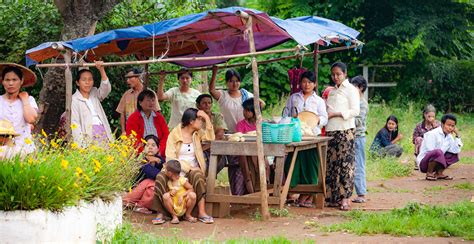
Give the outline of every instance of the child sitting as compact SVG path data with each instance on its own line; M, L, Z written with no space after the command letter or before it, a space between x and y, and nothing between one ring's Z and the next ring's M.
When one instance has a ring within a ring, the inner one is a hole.
M164 161L159 154L159 140L156 136L152 135L148 135L145 139L146 140L144 164L141 168L136 180L137 184L123 199L124 205L128 206L132 205L134 207L133 211L145 214L149 214L153 213L149 209L152 205L154 194L155 179L157 175L161 170L163 166Z
M171 224L179 224L179 217L184 216L184 220L194 223L198 220L192 216L191 213L193 209L196 202L196 195L191 184L188 181L186 177L180 176L181 168L179 161L175 160L171 160L166 163L166 175L169 179L167 185L169 191L163 195L163 203L167 210L172 216Z
M246 133L252 131L256 131L256 118L254 106L254 100L255 99L252 98L245 100L242 105L243 107L243 113L244 119L238 122L236 126L236 132Z
M393 114L387 118L385 126L381 129L380 129L375 138L370 148L370 151L379 155L383 157L387 156L391 156L400 157L403 151L403 149L400 145L396 144L399 141L404 137L398 131L398 120Z
M247 193L253 193L259 191L260 187L258 169L258 161L257 157L239 156L239 164L241 168L244 178L244 182L246 187ZM238 122L236 126L236 132L247 133L252 131L256 131L256 118L254 104L254 100L255 99L251 98L244 101L242 105L243 107L243 113L244 119ZM266 177L268 182L269 179L270 169L268 161L265 158Z

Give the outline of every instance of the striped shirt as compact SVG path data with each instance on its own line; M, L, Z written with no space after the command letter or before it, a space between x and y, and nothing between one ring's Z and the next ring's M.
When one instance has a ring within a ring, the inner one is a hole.
M142 116L144 120L144 126L145 126L144 130L144 134L142 138L144 138L149 135L154 135L158 137L156 127L155 129L154 121L154 117L156 117L156 115L154 111L153 110L148 118L147 118L146 114L142 111L140 113Z

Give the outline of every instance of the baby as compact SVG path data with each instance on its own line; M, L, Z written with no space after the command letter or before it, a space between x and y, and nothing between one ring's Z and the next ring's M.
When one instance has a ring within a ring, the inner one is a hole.
M186 177L180 176L181 168L179 161L175 160L171 160L166 163L166 175L168 178L167 186L169 191L163 195L163 203L167 210L172 216L171 224L179 224L179 217L184 215L183 219L192 223L197 222L197 219L192 216L191 213L195 205L196 201L196 195L191 184L188 181Z

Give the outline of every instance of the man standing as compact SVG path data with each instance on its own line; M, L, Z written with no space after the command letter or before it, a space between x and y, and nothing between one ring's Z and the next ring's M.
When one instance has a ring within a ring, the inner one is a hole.
M140 92L144 91L144 86L140 77L142 73L140 69L134 68L128 70L125 76L127 84L131 88L125 92L122 97L116 109L116 112L120 113L120 122L122 134L125 134L126 130L126 122L128 118L131 114L137 110L137 98ZM155 111L160 111L161 109L159 105L158 101L156 101L156 106Z

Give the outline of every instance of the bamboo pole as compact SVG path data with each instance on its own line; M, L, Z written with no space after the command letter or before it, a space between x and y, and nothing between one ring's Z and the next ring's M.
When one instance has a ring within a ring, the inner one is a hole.
M148 70L149 72L149 65L147 64L145 64L144 69L144 74L143 79L144 87L147 88L149 87L149 75L150 77Z
M293 48L274 50L261 51L253 53L248 53L225 55L218 56L200 57L173 58L158 59L146 60L135 61L115 62L107 62L102 65L107 66L112 66L135 65L143 65L152 63L167 62L192 61L203 61L224 59L228 59L242 57L248 57L254 55L259 55L280 53L289 52L295 52L300 48L296 47ZM63 63L54 63L50 64L38 64L35 66L39 68L62 67L66 67L67 65ZM74 64L70 64L69 67L93 67L96 65L93 63L78 63Z
M257 134L256 139L258 158L259 177L260 181L261 201L261 212L263 220L268 220L270 216L268 204L268 197L265 165L264 156L263 142L262 137L262 116L260 107L259 88L258 63L257 65L255 43L253 34L252 23L252 17L244 12L240 12L240 16L246 23L246 30L244 31L248 33L248 38L250 53L252 54L251 58L253 79L254 105L256 118L256 129Z
M72 85L73 81L71 69L69 65L71 62L71 52L70 50L66 50L63 56L64 56L64 60L66 65L65 73L66 91L66 102L65 106L66 116L66 127L65 125L67 138L68 141L71 137L71 115L72 93Z
M319 90L318 91L319 86L319 81L318 76L319 70L318 70L319 52L319 45L318 43L314 43L314 57L313 55L314 61L314 72L316 80L316 85L315 90L316 88L316 93L318 96Z

